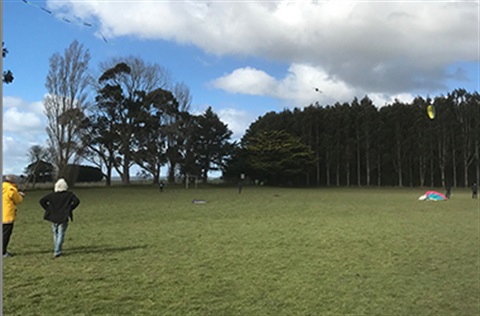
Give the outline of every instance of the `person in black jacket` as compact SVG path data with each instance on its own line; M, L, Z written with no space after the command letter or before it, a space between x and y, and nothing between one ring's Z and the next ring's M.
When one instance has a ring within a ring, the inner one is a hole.
M48 194L38 201L45 211L44 218L52 223L52 228L54 240L54 258L58 257L62 255L62 247L64 240L66 230L68 226L68 219L73 220L73 210L79 205L80 201L76 195L68 190L67 182L61 178L55 183L54 192Z

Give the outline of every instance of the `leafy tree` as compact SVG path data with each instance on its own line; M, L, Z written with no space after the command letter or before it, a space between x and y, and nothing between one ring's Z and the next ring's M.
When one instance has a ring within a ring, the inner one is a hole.
M229 141L231 137L232 133L228 128L213 111L210 106L203 114L194 118L192 132L190 136L190 144L192 144L194 148L195 157L201 170L202 181L207 183L208 175L209 170L219 170L225 166L225 160L231 153L232 145Z
M233 182L235 183L238 182L242 174L247 175L251 175L251 171L248 164L248 156L244 148L240 146L236 141L232 145L232 153L226 158L226 162L224 167L222 176L224 181Z
M279 184L283 182L289 182L294 179L296 175L304 173L308 167L315 165L315 156L314 152L297 138L292 136L284 131L269 131L265 132L260 132L243 140L246 153L248 154L248 162L253 173L253 175L259 179L263 179L272 184Z
M86 130L86 119L85 112L87 105L86 101L87 97L86 89L89 82L89 77L87 73L90 56L89 51L75 40L65 51L63 56L58 53L54 54L50 59L50 68L46 80L46 86L48 93L43 102L48 122L47 130L49 149L57 177L64 177L72 186L75 179L70 179L65 169L68 164L78 162L81 158L85 147L83 143L83 134Z
M4 70L2 74L2 82L8 84L14 81L13 73L10 70ZM2 58L4 58L6 57L8 53L8 49L4 46L4 42L2 42Z
M480 106L478 102L478 92L476 92L476 96L469 93L464 89L457 89L447 95L447 97L453 108L455 119L458 125L458 146L462 148L461 162L463 166L463 186L469 187L468 170L475 160L479 159L478 154L478 150L480 135L479 127L480 123L478 119L480 111ZM471 182L478 181L479 180L475 180Z
M371 100L366 95L360 102L359 125L361 136L360 136L362 141L361 152L364 156L365 176L365 182L367 186L371 186L371 176L373 167L372 158L375 153L374 149L375 141L373 140L377 139L379 131L378 130L378 118L377 111Z
M49 154L46 149L39 145L32 145L29 150L28 155L30 163L25 169L25 172L27 176L27 184L32 182L32 188L34 188L37 182L41 182L52 181L53 165L45 161L49 159Z
M167 147L172 138L181 132L177 130L175 134L169 131L175 131L172 127L171 119L174 113L178 113L178 104L176 99L170 91L161 89L157 89L145 97L144 104L151 106L150 113L146 115L143 128L139 129L138 136L139 142L134 157L137 164L146 172L152 175L154 184L159 183L160 173L161 166L165 164L168 160Z
M425 184L428 161L432 158L429 150L431 133L426 127L430 122L428 116L422 114L426 113L428 104L432 100L428 99L426 100L421 97L417 97L412 102L412 109L415 113L411 123L412 127L411 133L417 136L412 143L412 147L411 149L412 153L410 161L410 168L416 170L415 172L418 177L416 184L423 187Z
M263 133L284 132L297 139L315 153L316 165L296 175L297 183L309 185L311 176L316 176L318 184L321 177L323 184L350 185L351 183L371 185L428 186L460 185L467 186L480 177L480 96L478 92L470 93L462 89L457 89L445 96L438 96L433 99L417 97L410 103L395 101L380 108L376 108L367 96L359 101L355 98L351 103L328 105L321 107L314 105L301 109L285 110L279 113L270 112L259 118L249 126L242 140L242 152L236 152L230 162L227 170L231 175L236 165L240 165L241 160L251 161L252 152L245 152L246 144ZM426 112L428 104L434 104L437 114L433 120L428 117ZM285 180L285 176L260 173L257 167L257 175L270 179L276 177ZM301 173L308 175L300 181ZM325 173L318 172L325 169Z
M437 113L433 122L435 138L436 165L439 171L440 182L443 188L445 187L447 179L446 173L448 164L451 163L452 153L452 130L455 129L454 125L455 121L453 110L453 104L447 98L441 97L436 98L434 103Z
M91 166L81 165L68 165L67 168L72 170L69 173L77 175L75 181L78 182L98 182L102 180L104 176L100 168Z
M84 153L83 157L87 160L91 162L101 170L106 180L106 187L111 185L112 172L114 168L117 137L112 121L96 112L90 116L87 126L88 132L84 136L84 143L87 144ZM107 170L103 173L104 168Z
M98 81L96 103L93 112L92 126L99 129L93 145L90 150L103 155L102 161L106 163L108 167L113 167L120 175L124 184L130 184L129 171L135 160L142 151L144 143L139 135L145 135L143 130L149 122L153 103L151 97L153 92L167 86L169 79L168 72L156 64L146 64L143 60L133 57L129 57L125 59L115 59L101 66L105 69Z
M51 163L41 160L30 164L25 168L25 172L27 175L27 184L31 182L34 188L36 183L41 183L50 182L54 181L54 167ZM31 179L34 177L34 180Z

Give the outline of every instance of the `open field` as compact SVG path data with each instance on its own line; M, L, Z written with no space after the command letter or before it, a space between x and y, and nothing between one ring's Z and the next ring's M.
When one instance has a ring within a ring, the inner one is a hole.
M74 190L82 201L67 232L63 257L53 259L53 244L50 224L44 220L37 200L48 191L28 191L25 202L21 205L9 249L17 255L3 260L3 315L88 315L101 314L124 315L448 315L480 315L480 213L478 200L472 200L468 190L453 190L451 200L444 202L425 202L416 200L426 189L298 189L245 187L242 194L238 194L236 188L208 188L188 189L167 187L163 194L153 187L111 188L79 188ZM192 204L193 199L207 200L207 204Z

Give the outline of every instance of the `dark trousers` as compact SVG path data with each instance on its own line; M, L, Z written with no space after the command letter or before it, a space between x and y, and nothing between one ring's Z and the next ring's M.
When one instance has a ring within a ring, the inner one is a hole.
M8 245L10 240L11 235L12 235L14 223L10 223L8 224L3 224L3 246L2 251L3 249L3 255L6 254Z

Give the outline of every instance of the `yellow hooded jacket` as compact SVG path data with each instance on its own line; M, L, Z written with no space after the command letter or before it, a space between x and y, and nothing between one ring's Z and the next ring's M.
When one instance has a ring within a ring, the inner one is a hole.
M2 187L2 202L3 200L2 209L2 223L4 224L13 223L16 217L16 213L17 209L16 206L21 203L22 203L23 199L22 195L19 194L17 187L15 184L8 182L3 182Z

